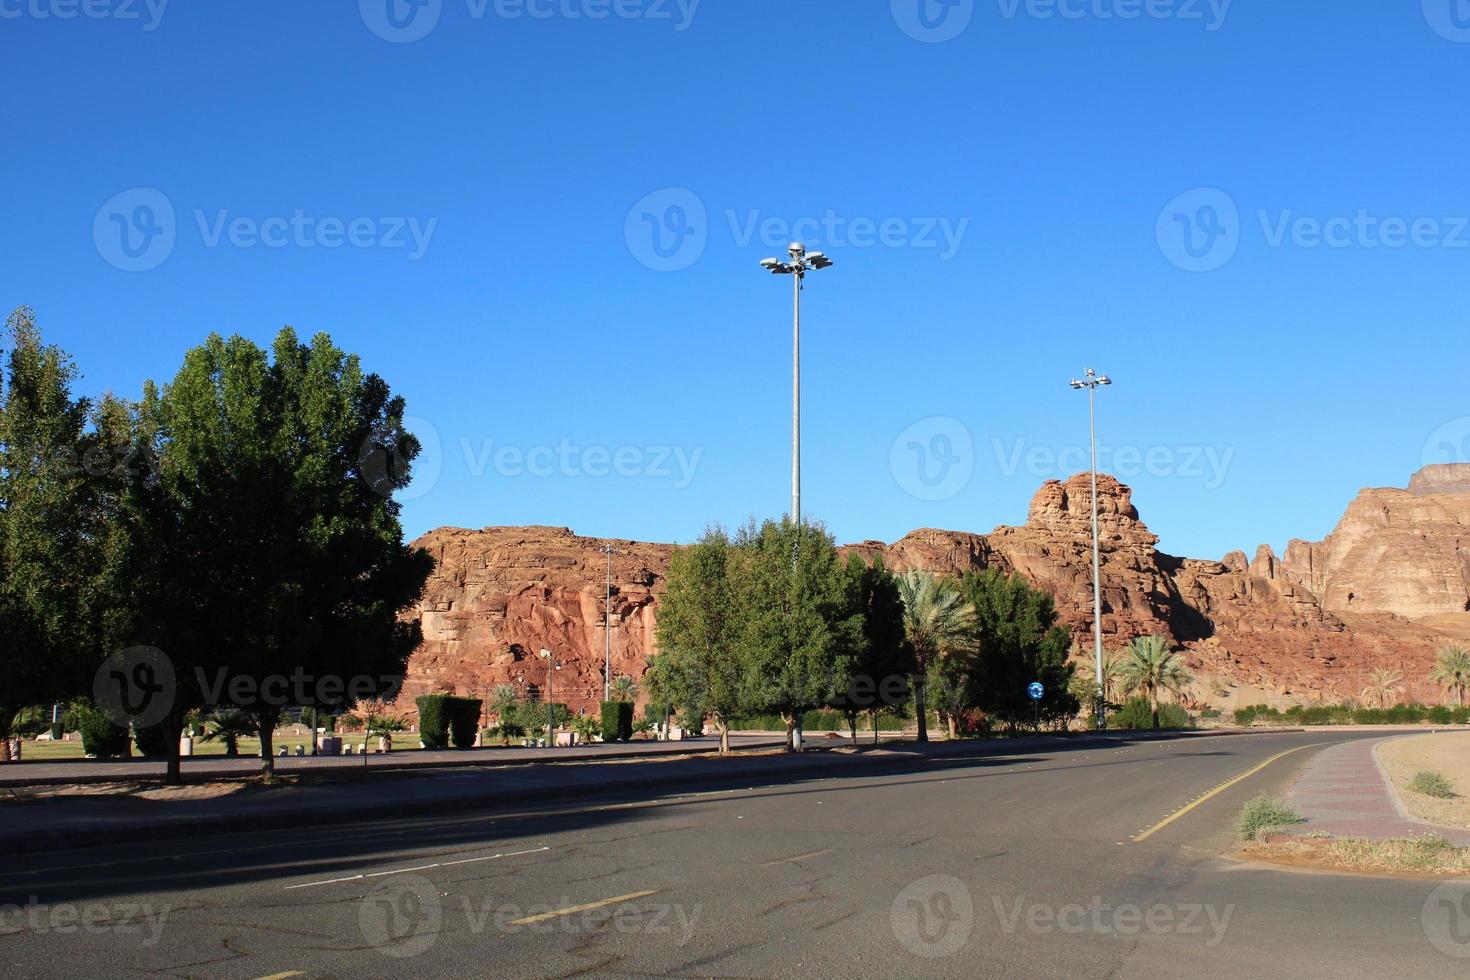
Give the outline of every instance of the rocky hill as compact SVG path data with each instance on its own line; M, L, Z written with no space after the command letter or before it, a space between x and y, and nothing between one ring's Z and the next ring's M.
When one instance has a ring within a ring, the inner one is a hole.
M1133 505L1130 489L1107 475L1098 478L1104 645L1116 649L1135 636L1161 633L1183 648L1200 681L1192 699L1227 710L1243 703L1330 700L1358 695L1374 667L1402 669L1407 695L1428 699L1439 696L1425 679L1438 644L1470 639L1470 465L1421 470L1406 489L1364 489L1329 536L1319 543L1293 541L1280 559L1264 544L1250 561L1238 551L1217 562L1164 555ZM418 541L439 563L419 611L425 640L411 664L407 696L439 690L481 696L498 682L540 692L548 681L538 650L550 648L564 666L551 678L553 697L586 708L601 698L608 545L612 545L612 673L640 676L654 647L656 604L672 546L578 537L566 528L437 529ZM923 528L894 543L864 542L848 547L868 557L879 554L895 569L919 568L952 574L993 566L1017 574L1054 595L1061 615L1089 651L1092 619L1089 479L1083 475L1044 484L1033 498L1026 524L981 534Z

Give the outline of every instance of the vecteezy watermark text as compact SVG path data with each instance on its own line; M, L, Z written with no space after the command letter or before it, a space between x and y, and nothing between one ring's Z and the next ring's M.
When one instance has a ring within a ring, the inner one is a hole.
M21 933L71 935L77 934L129 936L142 936L141 945L150 948L159 942L164 931L166 918L174 910L169 906L156 907L150 903L123 902L97 903L44 903L36 896L30 896L25 904L0 904L0 936Z
M9 20L29 19L66 21L82 18L95 21L112 20L123 22L139 22L146 33L158 29L170 0L0 0L0 19Z
M464 11L470 21L483 21L489 17L507 21L596 21L617 20L668 23L677 34L687 31L692 25L702 0L464 0ZM439 0L359 0L359 12L363 22L374 35L391 43L408 43L424 39L437 28L448 8L453 11L455 5Z
M1133 447L1104 444L1098 446L1098 467L1122 479L1142 476L1201 480L1206 489L1218 489L1226 479L1235 454L1235 446L1221 448L1210 445ZM1056 447L1028 444L1024 438L1013 439L1008 445L1000 439L992 437L991 444L1001 474L1008 478L1021 473L1038 479L1063 479L1090 468L1091 460L1089 446Z
M461 446L470 475L478 479L491 469L498 476L508 478L530 477L601 478L616 477L634 479L671 480L674 489L683 490L693 483L704 449L665 445L583 446L564 438L556 444L526 447L496 443L495 439L486 439L477 448L467 439L461 439Z
M1212 904L1152 904L1144 907L1131 903L1111 903L1096 895L1086 902L1057 905L1027 902L1024 896L1008 900L992 895L993 906L1003 933L1013 934L1023 927L1032 934L1103 935L1135 936L1142 933L1156 935L1207 936L1204 945L1213 949L1223 940L1235 907L1232 903L1221 908Z

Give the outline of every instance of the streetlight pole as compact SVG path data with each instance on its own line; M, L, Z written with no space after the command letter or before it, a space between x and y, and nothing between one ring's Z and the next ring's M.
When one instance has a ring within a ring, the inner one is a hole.
M555 704L552 692L554 671L561 668L561 664L554 659L552 652L548 649L543 648L539 653L540 657L547 661L546 700L548 711L547 734L548 748L555 748Z
M1098 376L1092 368L1086 368L1084 380L1071 380L1071 386L1075 389L1086 389L1089 397L1091 464L1091 516L1095 658L1095 677L1098 691L1096 715L1099 728L1106 728L1106 702L1104 680L1102 630L1102 611L1100 595L1100 573L1097 480L1097 452L1095 399L1096 391L1099 387L1112 385L1110 378L1105 375Z
M611 700L610 691L611 678L610 655L611 620L612 557L615 551L610 542L605 547L607 558L607 570L605 600L605 656L603 698L604 703Z
M792 494L791 517L794 524L801 525L801 486L800 415L800 299L806 273L831 267L834 263L821 252L807 252L804 244L797 242L790 245L788 251L790 258L785 262L775 258L764 259L760 264L773 275L793 275L793 387L792 420Z

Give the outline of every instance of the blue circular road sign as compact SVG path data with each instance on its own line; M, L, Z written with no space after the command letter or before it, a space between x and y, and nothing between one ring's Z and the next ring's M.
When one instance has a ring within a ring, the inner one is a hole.
M1033 700L1040 701L1043 697L1045 692L1042 684L1038 682L1033 682L1028 686L1027 691L1029 697Z

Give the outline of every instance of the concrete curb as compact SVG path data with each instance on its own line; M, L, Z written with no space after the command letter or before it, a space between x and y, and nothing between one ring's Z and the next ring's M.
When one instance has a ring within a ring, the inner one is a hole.
M1010 754L1008 750L1092 742L1151 741L1258 734L1247 730L1084 734L1070 737L1028 736L1015 739L932 743L922 752L909 742L898 748L837 756L818 750L765 763L734 757L742 766L734 770L693 772L646 772L651 763L646 759L632 767L620 766L609 776L626 772L630 778L603 780L591 786L570 782L560 785L514 789L496 788L490 778L482 791L438 801L394 800L352 808L352 819L428 816L497 806L589 800L636 791L730 783L738 785L807 773L816 778L851 775L858 776L913 771L917 765L957 759L969 753L985 757ZM299 829L317 815L341 815L340 806L325 796L279 812L212 815L183 814L152 819L83 821L55 830L32 830L0 836L0 854L22 854L50 850L76 849L131 842L141 833L169 835L173 839L204 837L225 833ZM669 765L695 760L667 760Z

